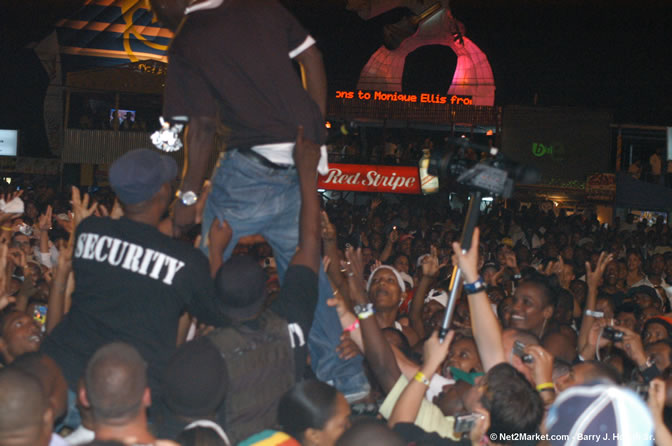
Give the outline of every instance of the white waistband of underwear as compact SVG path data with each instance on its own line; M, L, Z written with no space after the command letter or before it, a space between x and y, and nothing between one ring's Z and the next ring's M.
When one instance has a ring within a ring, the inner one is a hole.
M278 143L258 145L252 147L251 149L271 162L280 165L294 165L293 155L293 151L295 144L294 142L289 142L285 143ZM321 175L326 175L329 171L326 145L322 145L320 148L320 159L318 163L317 170Z

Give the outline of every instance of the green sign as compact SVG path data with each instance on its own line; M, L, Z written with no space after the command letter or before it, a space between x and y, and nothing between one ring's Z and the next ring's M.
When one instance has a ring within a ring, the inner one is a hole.
M542 143L536 142L532 144L532 152L534 156L538 157L542 157L549 156L555 161L561 161L565 160L566 151L564 146L562 143L556 142L546 145Z

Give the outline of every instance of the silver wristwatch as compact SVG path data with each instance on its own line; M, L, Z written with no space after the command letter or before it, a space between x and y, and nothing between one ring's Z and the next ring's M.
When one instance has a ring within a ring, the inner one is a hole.
M187 206L191 206L195 204L198 200L198 196L195 192L191 191L180 191L178 190L176 194L176 195L181 201L183 205Z

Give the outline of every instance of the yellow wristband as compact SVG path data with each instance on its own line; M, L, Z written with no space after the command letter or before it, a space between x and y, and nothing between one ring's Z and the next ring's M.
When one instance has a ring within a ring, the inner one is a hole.
M4 231L13 231L13 228L12 227L2 226L0 228Z
M536 388L537 391L542 392L540 391L551 390L555 390L554 384L551 382L545 382L547 383L542 383L537 385Z
M424 374L420 371L419 371L415 374L414 379L415 380L423 384L428 387L430 386L430 382Z

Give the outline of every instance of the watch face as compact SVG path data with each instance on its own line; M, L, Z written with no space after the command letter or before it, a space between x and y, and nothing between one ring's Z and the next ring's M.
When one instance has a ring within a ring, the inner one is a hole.
M183 193L182 192L180 197L183 204L187 206L190 206L196 203L198 198L196 194L192 191L187 191Z

